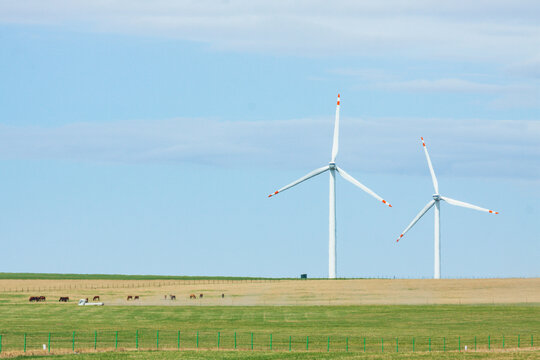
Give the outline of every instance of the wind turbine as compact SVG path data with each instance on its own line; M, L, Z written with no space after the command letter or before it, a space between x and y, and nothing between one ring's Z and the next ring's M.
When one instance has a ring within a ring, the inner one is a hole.
M441 270L440 259L441 252L440 245L440 201L442 200L452 205L468 208L493 214L498 214L498 212L487 209L464 202L439 195L438 183L433 168L423 137L421 137L423 147L431 175L435 193L433 196L433 200L429 201L428 203L416 216L403 232L397 240L397 242L410 230L429 209L435 205L434 216L435 216L434 229L434 279L440 279Z
M267 197L271 197L305 181L322 173L328 171L330 172L329 210L329 278L336 278L336 270L337 266L336 261L336 206L335 194L336 190L335 181L336 177L335 172L339 173L344 179L350 182L378 200L390 207L391 205L374 192L361 183L335 164L335 159L338 153L340 98L338 93L335 122L331 160L329 164L314 170L306 175L274 192Z

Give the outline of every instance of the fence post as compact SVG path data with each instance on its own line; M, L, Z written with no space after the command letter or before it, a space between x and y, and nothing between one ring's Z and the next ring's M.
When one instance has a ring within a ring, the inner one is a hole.
M24 333L24 352L26 352L26 333Z
M520 348L520 334L518 334L518 348Z
M348 337L346 337L346 352L348 352Z
M237 339L236 332L234 332L234 349L237 349Z
M505 347L505 342L504 335L502 335L502 344L503 350Z
M412 343L412 347L414 353L415 350L415 339L413 336Z
M159 330L156 330L156 349L159 349Z
M180 330L178 330L177 337L177 349L180 350Z
M330 338L328 335L327 344L327 352L329 352L330 344Z
M381 351L384 352L384 341L382 337L381 340Z
M293 337L289 336L289 351L293 350L292 349L292 338Z
M218 338L217 347L219 351L220 348L220 332L218 332Z
M270 350L272 350L272 333L270 333ZM235 347L236 345L236 334L235 336Z
M198 350L199 346L199 331L197 331L196 336L196 347Z
M488 350L490 350L490 337L488 334Z
M446 350L446 344L445 337L443 337L443 352L447 351Z
M0 355L2 351L2 336L0 333Z
M115 334L115 351L118 347L118 331L116 331Z
M137 351L139 347L138 344L138 330L136 330L136 347Z
M398 337L396 337L396 352L399 352L398 343Z
M49 331L48 338L48 352L50 352L51 335L51 334Z
M75 331L73 331L72 336L72 351L74 351L75 345Z
M97 347L97 331L96 329L94 336L95 334L94 339L94 351Z
M531 347L533 347L533 336L531 333Z
M477 350L477 341L476 336L474 337L475 351Z
M363 341L363 350L365 354L366 351L366 339L364 336Z
M306 351L309 350L309 336L306 336Z
M431 352L431 338L429 338L429 352Z
M460 352L461 350L460 335L458 338L458 346ZM475 340L476 342L476 338L475 336Z

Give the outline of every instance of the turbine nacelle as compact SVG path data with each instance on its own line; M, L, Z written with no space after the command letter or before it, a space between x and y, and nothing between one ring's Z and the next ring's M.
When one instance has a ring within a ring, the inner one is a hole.
M438 194L433 194L433 198L435 201L439 201L441 200L441 196Z
M330 162L328 167L329 167L330 170L336 170L337 168L336 164L334 162Z

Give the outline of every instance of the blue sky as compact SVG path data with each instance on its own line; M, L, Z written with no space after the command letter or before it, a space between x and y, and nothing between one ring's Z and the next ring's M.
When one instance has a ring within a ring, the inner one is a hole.
M419 136L425 137L443 195L501 211L497 216L441 204L442 277L538 276L540 252L537 237L540 206L540 6L534 1L455 2L444 5L421 1L374 4L340 3L339 7L322 1L257 3L247 1L199 2L74 2L59 0L46 3L38 1L0 1L0 183L2 190L0 240L3 244L1 271L211 275L294 276L326 277L328 265L328 178L327 173L269 200L267 194L329 161L337 92L342 96L340 152L336 163L395 205L390 210L340 178L337 184L338 276L432 277L433 273L433 215L429 212L397 246L394 240L430 198L433 191Z

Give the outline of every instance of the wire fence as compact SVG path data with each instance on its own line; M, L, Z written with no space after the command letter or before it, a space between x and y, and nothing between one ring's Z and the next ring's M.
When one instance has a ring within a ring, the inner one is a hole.
M366 336L339 336L311 335L307 336L289 335L283 333L190 331L172 330L146 330L129 330L113 331L109 330L93 331L12 333L0 334L0 353L27 352L75 351L108 350L192 350L196 349L215 350L272 351L354 352L384 353L389 352L426 352L469 351L486 351L508 349L535 349L535 338L534 334L462 336L406 336L396 337L386 336L382 337Z

